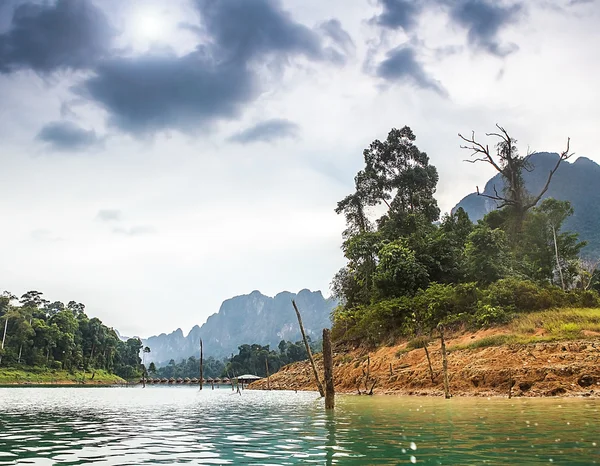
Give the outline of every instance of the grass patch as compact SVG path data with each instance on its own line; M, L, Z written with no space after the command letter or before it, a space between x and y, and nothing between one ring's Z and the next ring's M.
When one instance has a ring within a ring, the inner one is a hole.
M426 336L420 336L412 339L407 342L406 348L409 350L424 348L426 346L431 342L430 338Z
M102 370L96 370L95 373L89 372L78 372L71 373L67 371L52 370L32 367L27 369L13 368L0 369L0 384L98 384L116 384L125 382L119 377Z
M541 329L547 335L558 338L572 339L581 337L583 331L600 332L600 309L584 308L563 308L522 315L520 315L509 324L510 329L517 334L532 334Z
M516 344L522 345L563 340L574 340L584 337L584 331L600 332L600 309L584 308L564 308L519 315L507 325L510 333L488 336L463 345L455 345L449 348L449 351L480 348Z

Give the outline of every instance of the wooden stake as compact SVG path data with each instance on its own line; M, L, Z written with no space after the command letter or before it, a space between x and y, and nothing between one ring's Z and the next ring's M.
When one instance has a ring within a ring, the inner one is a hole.
M318 389L321 397L325 397L325 393L322 385L319 379L318 374L316 367L305 333L300 313L294 300L291 300L298 319L299 325L307 353L312 366L313 372Z
M202 390L203 388L203 342L201 338L200 341L200 375L199 390Z
M428 343L426 341L424 344L424 348L428 363L429 370L432 383L434 383L434 373L432 367L431 361L429 353L427 346Z
M442 361L443 374L444 386L445 398L448 399L451 397L449 390L449 385L447 367L447 360L446 347L444 337L444 328L442 325L438 325L438 329L440 334L441 345Z
M323 358L324 370L325 392L325 409L334 409L335 401L335 396L333 376L333 356L331 342L331 334L330 330L326 328L327 329L323 329Z
M265 361L266 368L267 382L267 389L270 390L271 390L270 381L269 369L268 362L268 356L266 356Z

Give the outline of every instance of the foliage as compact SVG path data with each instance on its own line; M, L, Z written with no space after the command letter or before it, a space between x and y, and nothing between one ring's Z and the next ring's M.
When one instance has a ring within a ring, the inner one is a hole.
M308 358L303 341L294 343L282 340L278 346L278 350L271 350L269 345L263 346L256 344L246 344L239 346L238 354L221 360L210 357L203 361L203 374L205 378L228 377L230 378L248 373L263 377L266 376L266 369L268 364L270 375L276 372L283 366L291 363L304 360ZM156 370L156 377L163 378L199 378L199 359L191 357L178 363L172 359L167 366L161 367ZM311 345L311 351L316 352L320 347L320 341Z
M365 165L355 177L355 192L339 202L336 211L345 215L347 223L342 246L347 263L334 278L331 288L341 304L333 313L333 339L358 344L376 345L403 336L430 334L439 324L483 327L509 322L515 313L547 309L562 306L598 306L599 275L596 269L578 258L585 242L580 242L577 235L562 230L564 223L574 212L569 202L547 199L538 205L561 161L570 157L568 150L559 157L538 193L532 196L524 186L523 170L533 170L528 157L519 155L515 141L500 126L495 155L474 140L463 138L479 158L493 165L504 179L504 189L491 198L502 202L503 208L492 212L474 226L463 209L446 215L438 223L439 211L434 195L438 178L436 169L429 162L429 158L414 145L416 138L408 126L400 130L392 129L384 142L376 140L363 152Z
M99 319L87 317L84 304L71 301L65 306L61 301L51 303L43 298L43 293L36 291L29 291L23 295L16 304L16 297L5 291L0 298L0 324L2 329L3 349L0 354L0 365L6 367L39 367L51 369L62 369L72 373L83 371L91 372L101 370L126 378L135 378L141 374L141 361L139 354L142 345L139 339L133 338L123 343L112 328L107 327ZM7 333L4 339L4 327Z

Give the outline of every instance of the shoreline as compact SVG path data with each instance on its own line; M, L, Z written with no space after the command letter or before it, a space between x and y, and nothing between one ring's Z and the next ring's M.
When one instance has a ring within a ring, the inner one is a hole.
M600 398L600 338L586 338L575 340L505 345L458 349L463 342L484 338L491 331L481 331L448 339L448 345L457 347L448 352L448 370L450 394L454 397L510 397L523 397ZM371 350L358 348L334 354L334 381L336 393L344 394L367 395L372 387L374 395L421 396L444 397L440 343L429 345L433 381L424 349L407 349L405 342L397 345L382 347ZM310 391L317 391L309 361L302 361L284 367L270 377L270 387L274 389ZM250 385L248 389L267 390L267 379L262 379ZM315 360L319 374L323 373L321 357Z

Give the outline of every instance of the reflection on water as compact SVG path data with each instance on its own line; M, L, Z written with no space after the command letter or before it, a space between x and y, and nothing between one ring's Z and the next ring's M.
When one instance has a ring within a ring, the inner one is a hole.
M596 400L570 399L451 399L339 396L335 413L325 413L322 401L313 393L244 391L241 397L226 388L200 391L194 387L150 387L145 388L0 388L0 465L42 465L65 464L123 465L184 463L193 464L345 464L353 465L440 464L540 464L591 465L600 461L600 402Z

